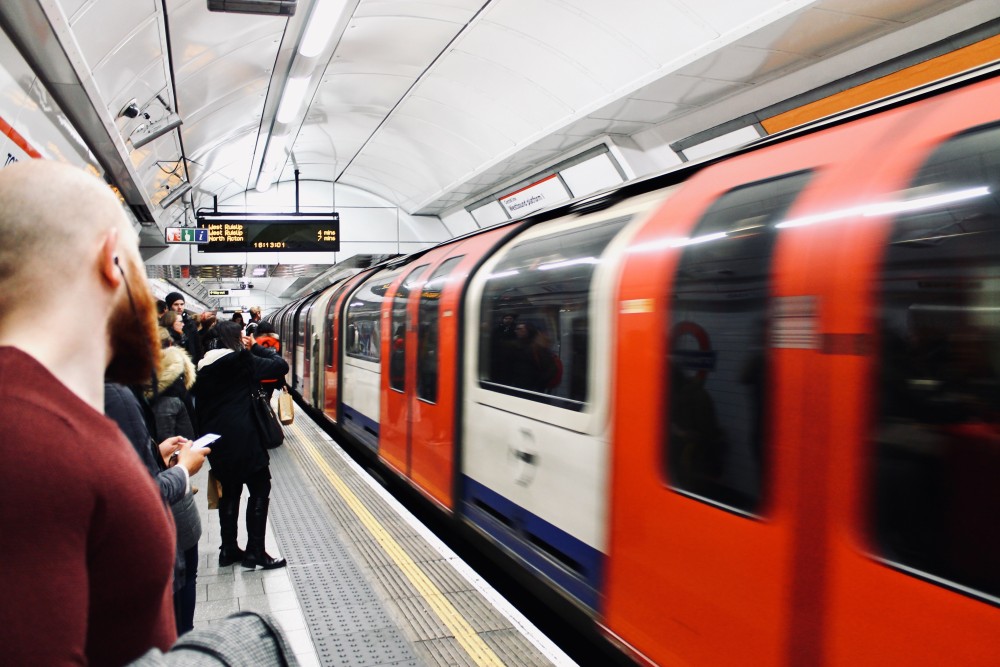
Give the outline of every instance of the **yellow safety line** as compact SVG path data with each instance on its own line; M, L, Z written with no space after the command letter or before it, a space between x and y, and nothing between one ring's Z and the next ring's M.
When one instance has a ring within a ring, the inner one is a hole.
M424 573L339 476L326 462L300 429L296 422L291 425L301 443L339 494L410 582L473 660L480 665L501 667L505 664L481 638L438 588Z

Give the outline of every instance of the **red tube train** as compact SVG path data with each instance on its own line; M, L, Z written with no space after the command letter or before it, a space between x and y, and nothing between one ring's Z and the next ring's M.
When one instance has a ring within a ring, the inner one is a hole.
M852 112L728 155L469 236L352 275L274 314L292 369L290 381L303 398L441 509L485 535L526 572L590 613L602 630L638 661L661 665L996 665L1000 657L1000 77L990 68Z

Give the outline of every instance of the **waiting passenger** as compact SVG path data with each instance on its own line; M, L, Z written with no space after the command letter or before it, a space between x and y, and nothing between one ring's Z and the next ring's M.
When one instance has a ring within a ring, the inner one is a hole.
M252 569L259 565L265 569L285 567L285 559L274 559L265 552L265 533L271 483L268 455L256 426L251 403L251 394L262 380L282 378L288 372L288 364L273 351L254 343L251 338L241 336L241 327L234 322L221 322L215 328L218 340L217 349L210 350L198 366L198 378L194 388L199 429L201 433L215 433L222 436L215 444L209 458L212 470L223 487L218 507L222 541L218 566L225 567L241 560L243 566ZM246 521L248 540L245 552L237 544L239 505L244 484L250 492Z
M280 354L281 347L279 338L272 324L268 322L261 322L256 329L256 335L255 339L258 345L271 349ZM279 379L266 379L261 381L261 386L264 390L269 403L271 401L274 391L283 387L287 384L283 378Z
M178 635L192 630L196 600L197 544L202 532L200 515L193 499L190 477L200 470L210 449L191 450L189 437L179 434L171 435L158 445L150 428L149 408L132 390L119 384L105 383L105 414L117 423L136 451L149 473L159 486L161 497L173 514L177 545L174 568L173 599L175 623ZM168 348L184 354L179 348Z
M167 330L172 339L172 345L181 347L186 349L189 347L184 322L182 317L173 311L169 311L160 318L160 326Z
M185 342L184 347L196 364L203 357L203 352L197 332L197 326L194 321L190 319L185 309L185 303L184 296L178 292L172 292L165 297L165 301L170 309L183 319L184 323Z
M253 306L249 308L250 316L250 321L246 324L245 335L256 338L258 327L261 321L261 308L258 306Z
M56 162L33 160L0 169L0 224L5 240L0 246L0 460L0 533L3 537L4 596L0 600L0 644L4 664L29 665L81 664L122 665L152 649L167 650L176 639L170 582L174 559L174 531L152 480L121 431L104 416L104 377L126 384L146 382L152 373L157 347L155 301L148 289L135 233L108 185L80 170ZM73 336L58 327L38 327L38 321L54 321L86 302L90 335Z

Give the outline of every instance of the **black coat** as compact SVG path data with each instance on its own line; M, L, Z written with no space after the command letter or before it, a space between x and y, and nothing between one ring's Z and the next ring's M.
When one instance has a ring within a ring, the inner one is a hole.
M267 466L269 462L267 451L263 445L252 414L251 392L256 390L261 380L281 378L288 372L288 365L280 356L262 346L254 345L251 351L242 350L237 352L214 350L209 352L199 365L197 380L193 388L199 434L216 433L222 437L211 445L212 452L209 456L211 467L216 476L225 483L241 483L255 472Z

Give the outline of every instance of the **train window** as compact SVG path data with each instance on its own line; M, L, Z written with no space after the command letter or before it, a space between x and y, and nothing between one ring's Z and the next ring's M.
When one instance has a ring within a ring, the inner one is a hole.
M675 490L743 512L754 513L759 509L767 461L764 440L767 430L765 401L768 385L765 337L771 280L771 266L778 223L811 177L806 171L734 188L713 203L691 233L690 242L684 245L675 276L669 340L669 423L665 437L666 455L662 458L669 482Z
M389 377L389 384L390 388L401 392L405 390L406 361L405 357L406 327L407 319L406 314L410 293L422 276L428 265L424 264L413 269L403 280L399 286L393 299L391 318L391 326L392 336L390 344Z
M383 297L398 274L383 275L379 274L367 281L351 295L347 308L345 332L345 351L347 356L374 362L380 362L381 328L380 314Z
M992 126L960 134L935 150L902 196L906 212L895 217L880 276L878 318L882 362L879 369L879 407L872 437L874 502L870 519L877 553L887 561L950 583L1000 600L1000 532L996 528L1000 507L1000 335L1000 127Z
M479 368L480 385L485 388L576 411L584 410L588 395L590 292L594 272L606 247L630 218L625 217L522 242L513 247L493 269L483 292Z
M424 285L420 296L418 322L417 387L417 397L432 403L437 402L438 392L438 363L439 329L441 296L449 274L463 257L459 256L450 258L441 264L432 274L430 278Z

